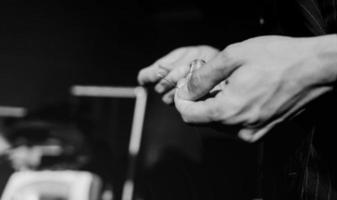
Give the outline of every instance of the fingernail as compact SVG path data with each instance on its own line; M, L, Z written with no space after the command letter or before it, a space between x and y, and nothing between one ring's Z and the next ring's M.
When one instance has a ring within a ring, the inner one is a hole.
M194 72L193 71L193 70L201 68L205 63L206 65L206 62L204 60L200 59L197 59L193 60L190 64L190 71Z
M165 92L164 91L164 87L161 85L156 85L155 87L155 91L159 93Z

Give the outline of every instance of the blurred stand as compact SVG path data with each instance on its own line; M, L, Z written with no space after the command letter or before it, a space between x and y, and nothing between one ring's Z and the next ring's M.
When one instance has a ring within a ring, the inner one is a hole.
M99 142L112 140L112 143L108 143L107 148L113 150L112 154L105 154L109 159L113 157L114 153L121 156L114 162L109 170L116 170L111 174L121 173L120 180L116 180L116 175L113 179L114 185L117 189L116 193L117 199L128 200L132 200L134 195L136 165L141 145L145 112L147 103L147 93L144 87L118 87L74 86L71 91L73 96L78 97L77 101L81 102L83 98L96 101L103 98L113 102L113 104L102 101L99 106L97 102L93 105L86 105L86 110L92 106L96 108L93 113L89 113L89 119L97 119L90 122L94 122L93 126L99 126L95 133L90 134L99 134L99 132L103 132L105 137L99 138ZM135 105L121 104L121 100L125 101L127 99L135 100L130 102ZM104 110L102 113L97 111L101 108ZM122 140L126 141L125 145L121 145L120 143L124 144ZM133 111L127 108L134 107ZM118 167L124 169L119 171ZM129 115L128 119L124 117ZM82 115L84 113L79 110ZM109 122L104 124L106 120ZM107 119L105 119L101 117L106 117ZM116 152L125 152L123 153L118 153ZM120 106L119 108L115 106Z
M12 146L11 144L6 137L6 125L8 122L22 118L26 115L26 109L21 107L5 106L0 106L0 176L1 174L0 183L0 194L2 193L3 189L5 186L7 181L14 170L8 159L9 152L11 151Z
M90 145L87 145L81 132L71 118L68 111L62 106L52 106L35 111L24 112L19 116L17 112L12 116L8 116L8 107L6 110L6 117L3 118L1 126L2 130L2 137L5 142L6 148L2 148L0 166L1 170L2 190L5 186L1 199L36 200L78 200L82 199L93 200L101 199L101 193L112 189L103 188L99 177L93 173L85 171L85 167L90 159Z

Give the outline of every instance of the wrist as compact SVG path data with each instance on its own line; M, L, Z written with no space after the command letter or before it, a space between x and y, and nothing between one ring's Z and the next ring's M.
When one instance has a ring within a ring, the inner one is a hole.
M337 81L337 34L332 34L330 35L320 36L315 38L314 41L314 54L317 60L317 64L318 64L320 68L318 73L320 73L325 75L322 83L324 85L334 85Z

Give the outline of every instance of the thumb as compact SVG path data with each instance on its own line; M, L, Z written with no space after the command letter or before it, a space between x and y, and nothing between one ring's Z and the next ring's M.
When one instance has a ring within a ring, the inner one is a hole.
M226 49L221 52L211 60L205 64L201 67L192 71L190 75L183 81L179 84L177 92L177 96L182 99L189 100L197 100L205 95L219 83L227 78L241 65L241 61L229 55Z

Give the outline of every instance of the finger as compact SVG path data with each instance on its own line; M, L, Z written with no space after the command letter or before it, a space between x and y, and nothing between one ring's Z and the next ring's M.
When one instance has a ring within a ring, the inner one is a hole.
M257 128L245 128L239 131L238 136L240 138L248 142L254 142L260 139L272 129L279 124L286 120L288 120L296 116L304 111L305 107L304 107L306 104L319 96L332 90L332 88L327 86L328 87L322 87L313 91L309 94L303 100L298 102L298 103L286 112L281 116L269 122L265 125L263 127Z
M277 125L283 121L283 119L278 119L273 121L261 128L255 129L257 128L244 128L239 131L238 136L241 139L247 142L248 142L252 143L257 141L261 138Z
M186 64L179 64L181 65L177 66L170 72L164 77L160 80L160 82L155 86L155 90L159 93L162 93L175 87L177 83L177 81L185 77L188 72L188 65Z
M203 96L209 92L216 85L230 76L232 72L242 65L242 61L234 57L229 55L225 49L224 51L220 53L214 58L207 62L204 66L200 68L195 70L187 81L187 83L181 89L177 90L178 97L188 100L195 100Z
M176 89L174 89L168 92L162 97L162 101L166 104L172 104L174 100L174 97Z
M137 79L139 84L143 85L147 83L152 83L156 82L167 75L168 74L170 70L161 65L156 64L149 67L142 69L139 73Z
M169 65L179 60L187 54L190 50L190 48L188 47L183 47L174 50L170 52L165 56L156 61L157 64L165 66Z
M145 68L140 71L137 78L138 82L142 85L148 83L152 83L156 82L164 77L172 70L174 66L171 64L177 62L177 60L179 60L183 57L184 57L187 52L188 54L188 48L180 48L175 50L174 50L169 53L165 56L159 59L153 64Z
M177 92L175 95L174 100L176 108L179 112L186 123L206 123L215 121L219 120L217 118L219 115L221 108L216 98L209 98L203 101L199 101L195 102L187 100L182 99L177 96Z
M179 57L179 59L175 62L169 65L168 67L172 69L166 76L162 78L160 82L155 86L155 90L159 93L162 93L171 89L175 87L178 80L179 80L186 76L190 68L189 67L191 60L199 56L199 52L195 49L194 49L187 52L185 52L183 56Z

